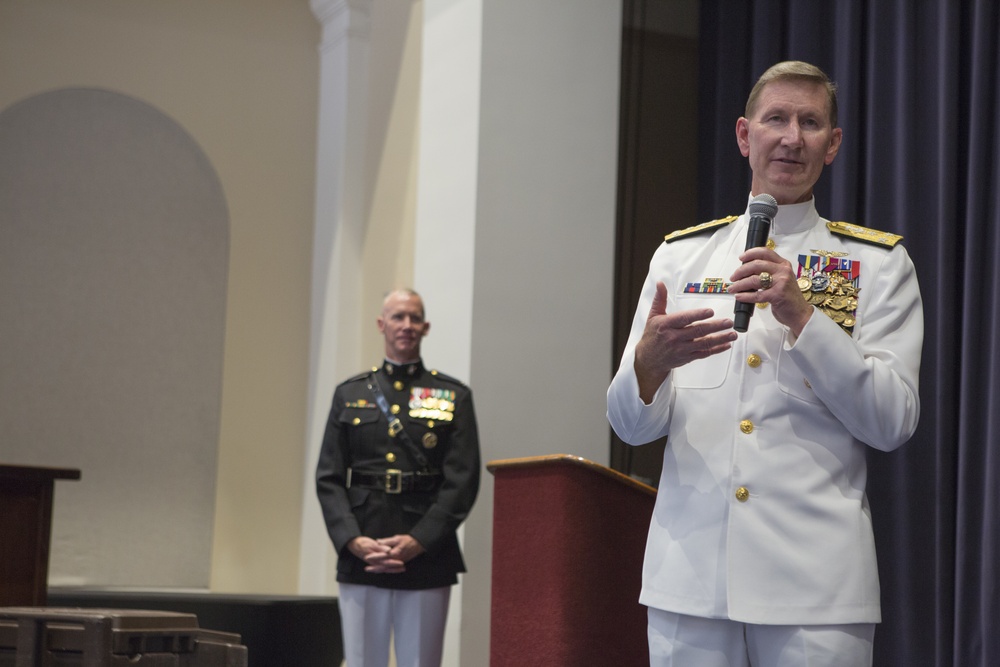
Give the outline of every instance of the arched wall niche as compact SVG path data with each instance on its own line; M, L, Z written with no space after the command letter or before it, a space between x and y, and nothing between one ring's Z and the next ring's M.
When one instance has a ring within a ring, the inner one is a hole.
M52 585L125 586L205 588L209 583L219 435L229 247L229 214L218 175L196 142L177 122L141 100L107 90L71 87L34 95L0 111L0 458L4 463L80 468L82 480L57 484L50 571Z

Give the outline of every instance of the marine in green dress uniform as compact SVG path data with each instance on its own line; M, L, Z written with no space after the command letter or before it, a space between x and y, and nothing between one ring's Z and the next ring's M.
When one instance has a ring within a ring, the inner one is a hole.
M337 386L328 419L316 475L317 492L330 538L338 554L337 582L385 589L415 591L438 589L457 583L457 573L466 571L455 531L472 508L480 482L480 458L477 428L471 390L460 381L424 366L420 356L420 342L429 330L420 296L409 290L391 292L376 323L385 340L385 362ZM345 624L345 645L356 638L348 638ZM396 628L398 652L400 628Z

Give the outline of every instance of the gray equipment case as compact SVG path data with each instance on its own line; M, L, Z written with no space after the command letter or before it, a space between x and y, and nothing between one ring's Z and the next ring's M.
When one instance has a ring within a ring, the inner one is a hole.
M0 667L248 667L247 648L240 644L241 635L200 629L195 614L158 611L35 607L0 607Z

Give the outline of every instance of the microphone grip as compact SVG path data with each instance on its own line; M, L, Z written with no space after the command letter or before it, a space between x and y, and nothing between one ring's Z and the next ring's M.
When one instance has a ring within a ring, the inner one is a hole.
M766 245L771 221L765 216L752 216L749 225L745 250ZM749 324L755 305L751 303L737 302L734 308L734 328L737 332L744 333L748 330Z
M738 302L735 307L734 314L734 329L738 332L743 333L747 332L752 312L753 304L748 303Z
M749 223L745 250L755 247L765 246L769 235L770 220L763 216L753 216Z

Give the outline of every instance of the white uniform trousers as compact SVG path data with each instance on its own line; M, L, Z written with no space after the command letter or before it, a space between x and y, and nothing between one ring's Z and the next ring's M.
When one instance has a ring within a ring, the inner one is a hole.
M396 663L399 667L439 667L442 659L444 635L451 587L422 590L396 590L364 585L340 583L339 604L343 633L344 648L347 667L387 667L389 660L390 636L395 647Z
M871 667L875 624L815 625L793 626L748 624L735 621L687 616L648 607L648 636L651 667L807 667Z

